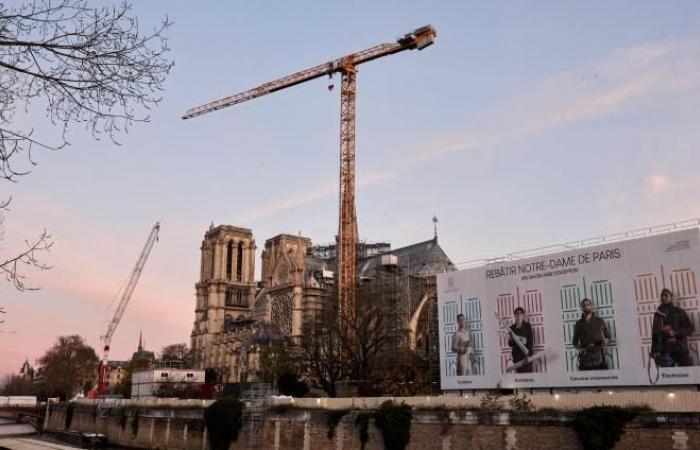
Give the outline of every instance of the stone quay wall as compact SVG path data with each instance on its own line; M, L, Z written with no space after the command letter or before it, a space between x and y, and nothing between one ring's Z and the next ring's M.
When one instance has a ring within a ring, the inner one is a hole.
M528 413L512 411L490 412L466 409L467 405L454 404L447 408L440 405L422 405L413 412L409 450L431 450L474 449L495 450L582 449L571 425L573 416L570 412L549 409ZM122 400L117 402L84 401L52 405L47 421L46 431L65 431L68 415L70 419L69 428L84 432L104 433L112 444L133 448L160 449L209 450L207 431L203 419L203 410L212 401L192 400ZM341 401L335 402L331 399L323 399L328 404L312 407L298 405L274 406L256 421L245 421L237 442L232 443L230 449L319 450L339 450L360 449L362 445L357 420L358 416L372 411L358 408L344 415L329 439L328 412L331 406L346 405ZM616 448L634 450L685 449L700 449L700 414L693 412L648 412L630 422ZM365 450L379 450L384 448L381 432L370 419ZM315 399L302 399L311 403L320 403Z

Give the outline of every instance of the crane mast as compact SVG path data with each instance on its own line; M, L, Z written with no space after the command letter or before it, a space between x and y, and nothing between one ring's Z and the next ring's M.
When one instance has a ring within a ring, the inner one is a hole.
M136 286L146 262L155 243L158 239L158 235L160 228L160 222L157 222L153 227L143 248L140 254L136 264L130 275L117 307L112 318L108 324L106 332L100 338L103 343L103 358L100 364L99 373L97 395L102 395L104 391L104 381L111 341L114 334L119 324Z
M289 75L242 92L189 109L182 118L189 119L256 98L280 90L324 76L331 76L336 73L341 73L340 162L339 198L339 223L337 248L339 306L341 315L352 324L356 318L355 303L356 271L358 234L355 201L355 126L356 80L357 66L375 59L408 50L416 49L421 50L432 44L436 36L436 30L430 25L419 28L397 39L396 43L384 43Z

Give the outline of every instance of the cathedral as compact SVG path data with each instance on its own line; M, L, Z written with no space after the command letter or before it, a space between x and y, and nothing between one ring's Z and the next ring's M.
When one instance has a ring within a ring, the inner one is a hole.
M266 240L261 253L261 280L255 281L255 254L257 247L251 229L227 225L215 226L211 224L202 241L200 278L196 285L196 304L191 346L197 367L213 370L220 382L249 382L260 380L259 358L261 349L274 344L299 345L304 333L333 291L335 270L337 266L335 245L312 245L311 239L299 235L281 234ZM389 243L358 243L358 272L359 288L381 282L391 287L388 297L385 291L378 301L391 301L400 307L392 308L396 324L397 344L437 358L437 327L435 274L455 270L453 264L439 245L436 232L432 239L393 250Z

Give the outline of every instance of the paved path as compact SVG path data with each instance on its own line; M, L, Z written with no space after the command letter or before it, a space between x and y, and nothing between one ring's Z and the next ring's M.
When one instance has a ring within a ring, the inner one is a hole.
M23 423L18 423L16 419L4 418L0 417L0 438L13 436L30 435L35 434L36 430L31 424Z
M0 449L17 450L75 450L75 447L71 447L60 444L38 440L32 438L17 437L13 438L0 438Z

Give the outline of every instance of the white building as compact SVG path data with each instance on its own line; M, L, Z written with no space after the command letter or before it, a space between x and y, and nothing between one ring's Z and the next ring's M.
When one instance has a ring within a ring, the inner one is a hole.
M205 381L205 370L193 369L169 368L165 367L161 368L156 367L135 371L132 376L131 398L142 398L155 397L158 391L162 386L171 385L179 387L185 387L189 385L202 386Z

